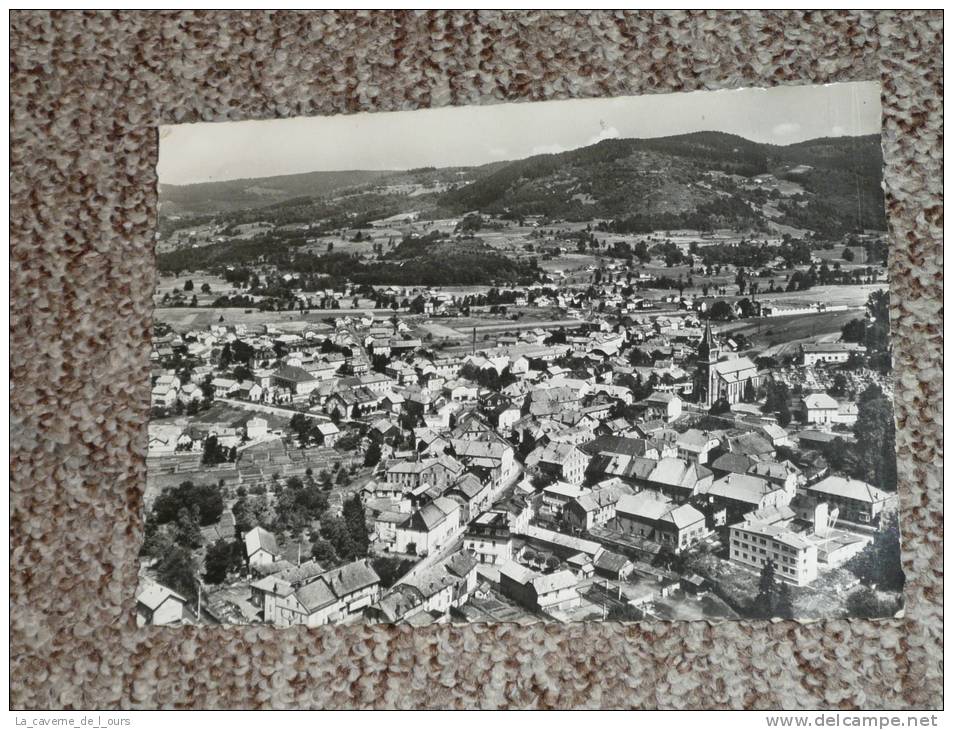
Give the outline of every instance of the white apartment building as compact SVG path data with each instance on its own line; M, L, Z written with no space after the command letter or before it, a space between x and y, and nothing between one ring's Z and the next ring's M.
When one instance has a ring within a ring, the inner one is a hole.
M777 578L798 586L807 585L817 578L817 547L783 525L769 525L761 523L743 522L730 527L730 557L732 561L759 570L771 559L775 565L775 574Z

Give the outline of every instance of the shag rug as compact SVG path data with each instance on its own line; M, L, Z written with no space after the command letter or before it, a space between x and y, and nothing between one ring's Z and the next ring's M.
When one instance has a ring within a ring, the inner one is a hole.
M942 700L942 348L942 12L219 12L13 12L11 16L11 593L12 706L16 708L762 708L938 708ZM909 577L905 619L880 621L762 622L443 626L427 628L354 626L307 631L251 627L136 630L134 615L150 393L148 356L152 309L158 124L410 109L432 106L873 79L883 82L883 136L890 235L904 567Z

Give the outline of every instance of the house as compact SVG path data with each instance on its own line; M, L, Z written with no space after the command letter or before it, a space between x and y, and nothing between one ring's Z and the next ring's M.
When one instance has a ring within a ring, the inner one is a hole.
M682 413L682 399L673 393L656 391L637 404L643 412L643 417L647 420L661 420L668 423L680 417Z
M428 613L437 621L446 617L451 609L464 604L476 588L476 559L465 550L454 554L444 561L418 573L411 578L395 586L377 602L365 610L365 617L372 623L414 622L414 618Z
M378 600L380 593L380 578L366 560L359 560L303 581L297 581L285 574L263 578L253 584L253 588L262 597L264 620L282 627L297 625L313 627L342 622L360 615L366 607Z
M615 580L625 580L632 572L634 568L633 562L623 555L606 550L596 557L593 563L595 574L608 579Z
M604 435L594 439L579 447L583 452L589 456L639 457L654 460L662 458L657 444L647 439Z
M226 397L238 388L238 382L232 379L218 377L220 378L213 378L211 382L215 398L222 398Z
M336 444L340 437L341 433L337 425L330 421L316 423L316 429L321 434L323 446L330 448Z
M541 510L549 513L552 517L557 518L561 517L565 507L574 500L590 491L587 487L577 484L572 484L565 482L555 482L542 489Z
M678 503L682 503L699 494L707 491L713 481L714 475L710 469L693 461L677 458L664 458L659 460L644 481L645 486L655 489L670 497Z
M801 405L802 416L805 423L823 426L830 426L837 421L840 406L834 398L825 393L813 393L802 398Z
M175 388L166 385L160 386L153 387L151 398L153 406L171 408L179 399L179 391Z
M491 510L482 514L470 522L464 535L464 550L471 552L479 563L496 565L513 559L513 534L506 513Z
M461 523L461 508L457 502L447 497L438 497L413 513L407 521L397 526L395 550L401 553L411 552L418 555L427 555L445 545L456 533Z
M718 446L720 441L713 433L696 429L690 429L678 436L676 446L679 458L703 465L708 463L710 452Z
M546 613L550 611L575 607L581 604L582 598L576 589L580 579L571 571L566 568L547 575L536 573L510 560L500 567L500 590L503 595L532 611Z
M320 386L322 378L314 375L301 367L283 364L272 373L271 380L275 387L283 388L296 395L308 395Z
M730 526L730 560L758 571L770 560L775 564L775 577L797 586L807 585L817 577L817 547L802 536L794 532L785 523L768 524L757 522L746 521Z
M393 550L397 542L397 535L398 527L406 522L411 517L408 513L395 510L384 510L373 516L373 541L379 546L388 551Z
M488 474L496 487L501 486L515 476L518 467L513 447L507 442L488 431L489 438L467 439L452 439L451 444L456 458L472 470L479 470Z
M512 403L498 405L489 415L490 421L496 425L497 431L501 434L509 434L512 429L514 424L520 419L521 415L520 409Z
M565 504L562 511L563 520L569 529L576 532L582 532L587 531L593 527L604 525L615 518L615 507L619 498L624 495L633 493L633 489L619 479L613 479L608 481L603 485L598 485L589 492L582 494Z
M802 478L801 472L794 464L789 461L778 462L774 461L755 461L750 467L747 473L767 480L781 488L792 498L795 496L798 485Z
M443 496L454 499L460 503L463 508L462 520L467 522L486 508L490 500L491 492L489 480L485 481L480 479L477 475L471 472L465 472L443 492Z
M185 616L187 601L182 595L158 583L144 579L140 583L136 597L137 605L137 625L141 626L150 625L167 625L181 622Z
M259 417L253 417L246 422L245 429L247 438L252 441L256 441L264 438L268 432L268 423L266 419Z
M274 535L260 526L257 526L244 535L245 549L249 566L266 565L275 561L280 558L280 553L276 539Z
M585 473L589 460L585 453L575 445L555 442L534 449L526 458L526 467L535 468L552 478L572 484L580 484L584 481Z
M444 455L416 461L400 461L389 466L386 472L386 481L391 484L399 485L408 491L416 489L424 483L440 487L445 487L461 475L464 470L464 466L451 456Z
M773 446L790 446L791 442L787 431L779 425L772 423L765 423L760 426L761 431L771 442Z
M747 474L727 474L712 483L705 493L708 503L717 508L724 508L727 513L727 518L730 522L751 511L788 505L793 496L782 487L764 478Z
M814 504L827 503L830 509L837 508L841 519L862 523L878 523L882 513L897 509L897 494L886 492L863 481L846 477L831 475L804 490L804 494Z
M847 363L853 353L862 354L866 352L866 347L854 343L840 342L838 343L806 343L801 345L801 365L807 367L811 367L819 363L826 364L838 364Z
M623 495L616 504L616 527L620 532L653 541L677 553L698 541L706 534L705 518L703 514L688 504L678 505L661 493L647 490L634 495Z

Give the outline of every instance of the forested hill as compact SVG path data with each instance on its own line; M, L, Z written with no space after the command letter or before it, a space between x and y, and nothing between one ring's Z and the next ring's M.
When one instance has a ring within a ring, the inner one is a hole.
M820 139L787 146L760 144L726 133L702 132L655 139L608 139L588 147L516 161L442 196L439 203L456 212L474 210L523 216L537 214L571 219L610 218L632 231L684 227L763 226L769 221L834 235L856 228L885 229L881 180L882 156L879 136Z
M785 146L763 144L721 132L703 132L652 139L610 139L579 149L468 168L424 168L406 171L362 171L322 172L181 186L160 185L160 224L180 227L188 221L169 222L173 219L203 216L223 224L269 221L277 224L348 221L355 225L403 212L416 211L426 218L450 217L474 210L516 219L531 215L568 220L607 219L616 232L647 232L652 230L733 228L765 231L785 226L835 237L856 229L886 229L881 185L882 155L879 136L823 138Z
M159 189L159 199L163 215L178 214L212 214L250 208L255 208L283 202L302 196L324 196L333 194L348 187L372 184L393 173L392 171L376 171L355 170L336 172L316 172L251 179L243 179L182 185L160 184Z

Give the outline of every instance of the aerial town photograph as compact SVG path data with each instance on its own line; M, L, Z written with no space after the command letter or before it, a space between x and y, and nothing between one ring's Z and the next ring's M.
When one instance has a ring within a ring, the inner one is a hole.
M147 473L136 614L141 625L267 624L279 627L358 623L650 621L893 617L903 612L900 553L879 84L846 84L463 107L347 116L173 125L161 128Z

